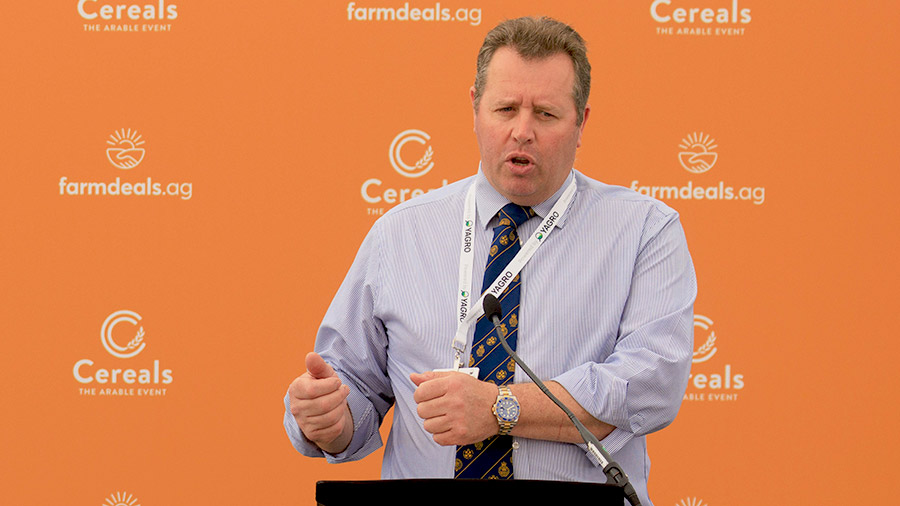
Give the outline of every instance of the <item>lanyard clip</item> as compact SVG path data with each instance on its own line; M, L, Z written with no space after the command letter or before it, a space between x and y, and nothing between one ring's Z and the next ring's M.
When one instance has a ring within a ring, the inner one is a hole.
M454 370L458 371L460 369L464 367L463 358L463 350L454 347L455 351L455 359Z

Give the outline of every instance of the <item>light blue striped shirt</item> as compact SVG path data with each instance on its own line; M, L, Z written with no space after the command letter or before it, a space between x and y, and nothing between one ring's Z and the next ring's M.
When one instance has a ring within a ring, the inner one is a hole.
M573 170L555 195L533 209L543 218L574 177L578 192L560 222L522 271L520 322L517 352L540 378L558 382L594 417L617 427L601 442L630 477L644 505L651 505L645 488L650 465L644 435L665 427L674 419L686 388L693 346L693 304L696 294L695 274L678 214L664 204L626 189L597 182ZM392 404L396 406L382 466L382 478L453 478L455 448L436 445L417 415L409 373L453 367L451 343L457 326L457 292L461 220L466 190L477 178L474 286L480 286L497 211L508 202L479 174L413 199L392 209L374 224L322 321L315 348L353 390L348 399L355 426L353 440L344 454L325 454L304 438L286 406L284 424L293 446L304 455L325 457L332 462L358 460L383 445L377 428ZM606 482L603 472L579 445L516 438L513 458L515 478ZM519 236L528 238L542 220L533 218L520 227ZM516 372L515 382L531 381L522 371Z

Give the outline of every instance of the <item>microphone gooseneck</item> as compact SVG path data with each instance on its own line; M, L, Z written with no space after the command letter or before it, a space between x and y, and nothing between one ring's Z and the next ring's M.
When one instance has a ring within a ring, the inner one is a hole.
M484 314L493 324L502 346L507 353L520 368L526 373L545 395L549 398L565 413L576 428L592 454L601 463L604 472L612 483L622 486L627 499L632 506L640 506L640 502L636 492L619 464L614 461L599 441L583 424L568 407L552 394L545 385L509 346L503 334L499 328L501 324L502 310L499 300L492 294L488 293L484 296L483 305Z

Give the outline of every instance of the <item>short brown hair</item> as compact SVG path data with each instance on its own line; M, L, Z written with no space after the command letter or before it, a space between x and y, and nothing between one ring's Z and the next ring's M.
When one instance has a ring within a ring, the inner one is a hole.
M487 68L495 52L502 47L512 47L524 59L542 59L561 53L568 55L574 63L575 81L573 93L577 116L577 125L581 126L590 91L591 68L586 54L587 50L583 38L570 26L549 17L523 17L502 22L487 34L478 55L475 82L474 105L477 109L486 84Z

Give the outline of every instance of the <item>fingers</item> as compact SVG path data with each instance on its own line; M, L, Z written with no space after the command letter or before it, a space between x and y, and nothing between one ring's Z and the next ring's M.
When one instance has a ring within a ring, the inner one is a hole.
M348 412L346 397L349 392L349 387L343 386L342 388L330 394L313 400L292 402L292 411L299 426L308 439L315 442L330 442L339 436L344 428L343 421Z
M465 380L470 378L463 374L454 372L428 372L410 375L410 379L419 387L415 390L413 397L417 405L417 415L423 419L424 429L433 435L433 439L439 443L450 436L449 432L461 428L460 418L466 410L465 397L459 394L464 387Z
M352 416L347 399L351 391L350 387L344 384L331 366L318 353L312 352L305 357L307 371L293 380L288 390L290 411L303 435L311 442L324 451L335 454L344 451L352 440L353 432Z
M290 394L294 398L305 400L308 399L315 399L332 393L340 389L344 386L338 376L322 379L317 379L312 377L306 373L294 380L289 389Z
M446 416L438 416L436 417L424 419L424 429L431 434L437 443L441 435L447 433L453 428L450 418Z
M439 381L427 380L417 383L417 388L414 393L413 398L415 402L420 404L440 397L446 393L446 385Z
M429 371L422 373L414 373L410 374L410 379L416 386L420 386L424 382L434 378L435 373L431 371Z
M483 440L498 431L497 421L490 408L496 396L496 386L476 379L466 374L455 371L430 371L423 373L410 374L410 380L418 386L414 394L414 399L417 404L417 414L423 421L423 428L432 435L433 440L440 445L468 444Z
M332 447L332 444L342 436L345 432L344 417L340 416L333 419L329 419L311 420L301 429L306 438L324 450L333 453L339 453L346 446L342 444Z
M306 358L307 372L295 379L289 387L289 393L292 398L302 400L311 400L320 398L336 392L343 387L341 380L330 366L317 354L313 352L308 354Z
M410 374L411 381L418 387L422 387L425 383L442 378L455 378L457 375L462 374L457 371L444 370L440 371L428 371L421 373L414 373Z
M327 450L328 446L346 432L352 418L347 402L347 398L350 393L350 387L342 384L337 376L321 379L313 378L308 372L294 380L289 388L290 402L290 410L302 433L312 442Z
M349 386L341 384L338 378L330 378L323 380L312 379L304 375L296 379L289 388L292 407L295 403L299 410L308 412L310 416L318 415L335 409L345 401L350 392Z
M346 400L350 392L349 386L343 384L332 368L317 353L309 353L306 358L308 371L294 380L289 387L290 403L291 412L308 438L313 439L308 431L313 432L336 423L343 417Z

